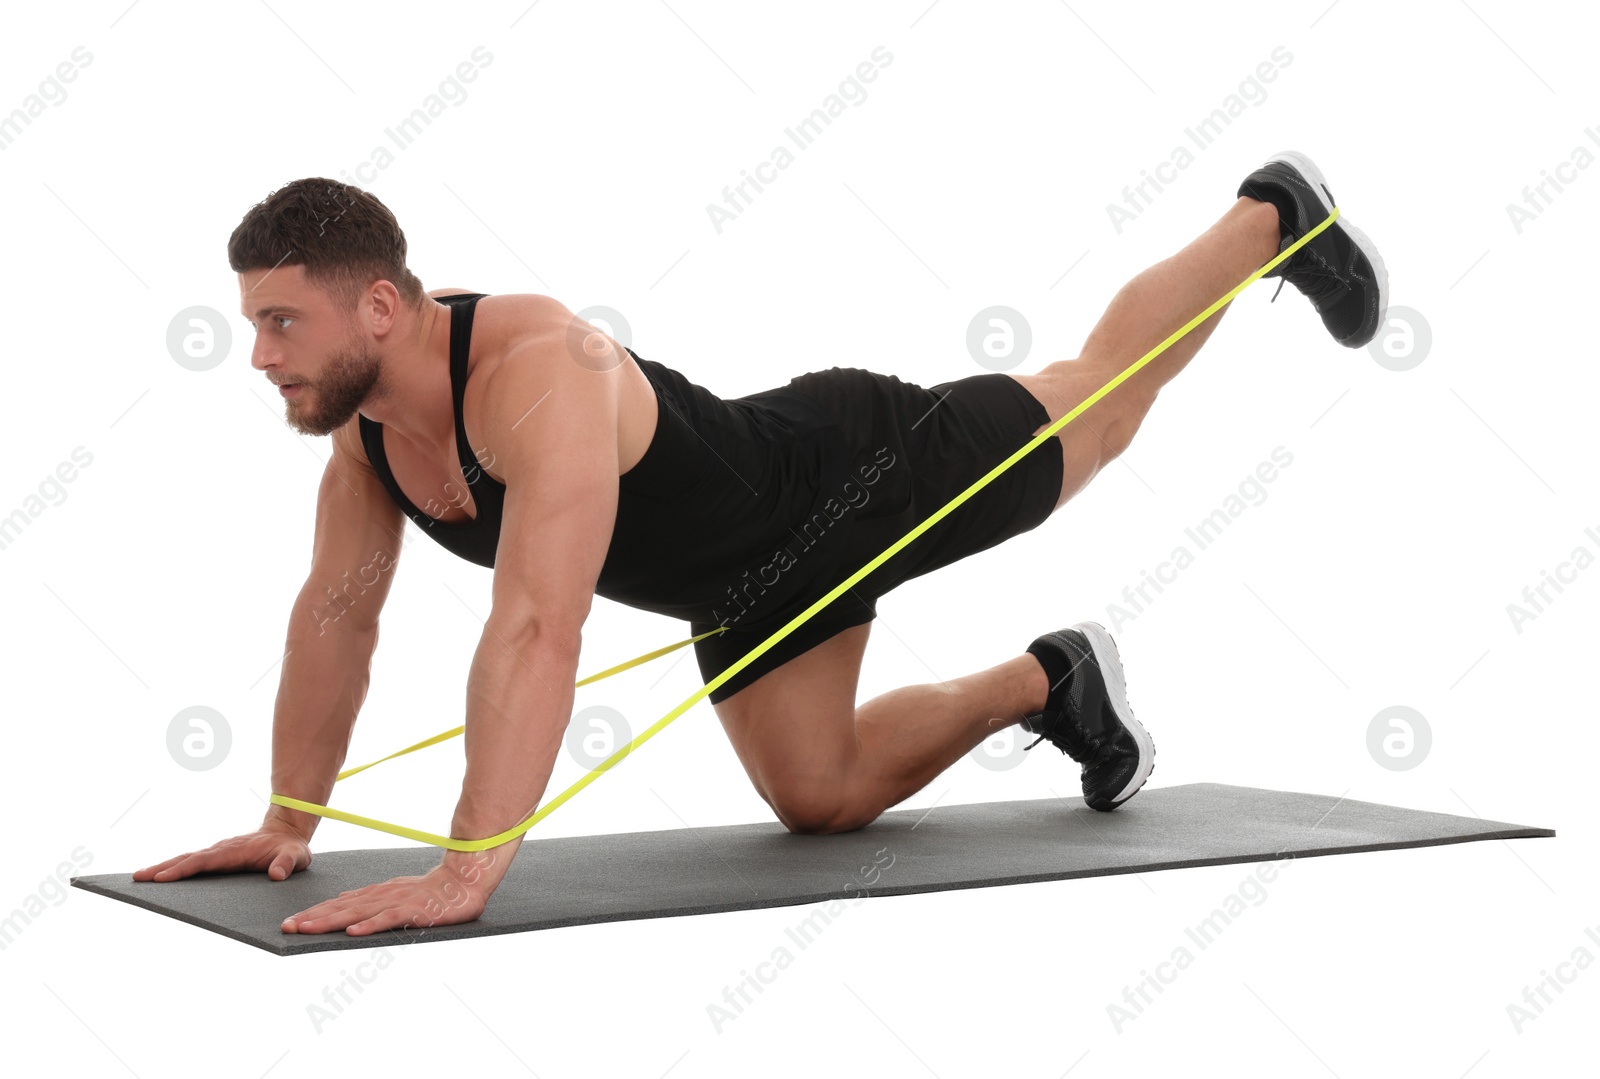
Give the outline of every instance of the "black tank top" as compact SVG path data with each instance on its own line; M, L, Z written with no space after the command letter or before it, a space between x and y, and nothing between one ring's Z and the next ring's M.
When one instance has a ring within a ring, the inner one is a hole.
M798 600L814 598L857 567L842 568L850 529L850 514L838 520L823 508L847 479L849 463L834 419L811 397L787 387L724 400L663 365L628 350L655 390L658 404L657 428L643 458L619 478L618 514L595 594L630 606L693 622L762 628ZM464 431L463 407L473 315L479 292L437 298L451 309L450 368L457 453L477 514L458 524L435 519L409 501L393 477L383 447L383 426L360 416L360 434L370 462L393 500L430 538L457 555L484 567L494 567L506 488L481 468Z

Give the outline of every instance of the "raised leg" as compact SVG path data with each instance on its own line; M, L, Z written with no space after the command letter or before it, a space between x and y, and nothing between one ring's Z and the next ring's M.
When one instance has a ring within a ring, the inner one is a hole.
M1217 223L1173 256L1146 269L1122 287L1090 333L1077 358L1053 362L1035 374L1013 376L1038 399L1055 422L1278 253L1278 211L1270 204L1242 196ZM1063 449L1064 477L1057 508L1086 486L1103 466L1125 451L1161 388L1183 369L1211 334L1229 306L1224 306L1057 433Z

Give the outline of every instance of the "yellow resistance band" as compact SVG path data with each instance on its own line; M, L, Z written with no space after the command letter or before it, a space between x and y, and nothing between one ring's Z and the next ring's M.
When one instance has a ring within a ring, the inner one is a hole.
M729 679L1027 454L1077 417L1317 235L1340 216L1336 206L1327 218L1226 294L1047 428L832 590L568 788L517 825L501 833L480 839L458 839L402 826L273 793L271 803L397 835L447 849L468 852L496 847L521 835ZM577 682L581 686L619 672L726 629L726 626L657 650ZM336 782L387 760L442 742L464 732L462 725L372 762L339 773Z

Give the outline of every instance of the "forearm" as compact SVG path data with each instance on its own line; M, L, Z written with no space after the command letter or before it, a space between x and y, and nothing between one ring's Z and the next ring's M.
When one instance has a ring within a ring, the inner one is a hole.
M467 764L462 792L452 824L452 837L478 839L504 832L528 817L535 810L547 787L572 710L580 636L578 628L530 630L515 634L490 622L480 640L468 678L465 735ZM487 871L490 891L497 884L519 844L516 840L476 855L446 851L445 866L471 865Z
M302 629L291 621L274 712L271 780L273 792L324 806L328 802L336 777L344 762L354 724L369 687L371 661L376 647L377 631L352 624L321 631ZM321 817L271 804L265 817L267 823L286 824L309 840Z

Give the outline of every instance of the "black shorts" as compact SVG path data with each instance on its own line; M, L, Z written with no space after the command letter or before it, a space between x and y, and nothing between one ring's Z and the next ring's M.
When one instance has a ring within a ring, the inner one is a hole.
M694 645L703 682L712 680L1027 443L1038 429L1051 421L1046 410L1019 382L1004 373L984 373L925 387L864 369L836 367L797 376L786 386L748 399L794 393L808 398L835 422L822 435L839 439L849 471L835 479L849 505L832 529L828 558L815 560L805 599L753 622L741 622ZM841 631L874 620L876 599L902 583L1035 528L1052 514L1064 476L1060 439L1048 438L708 695L713 705ZM717 628L717 622L690 622L695 635Z

